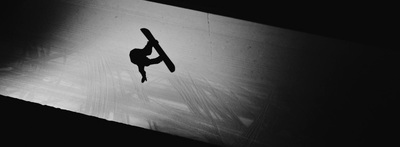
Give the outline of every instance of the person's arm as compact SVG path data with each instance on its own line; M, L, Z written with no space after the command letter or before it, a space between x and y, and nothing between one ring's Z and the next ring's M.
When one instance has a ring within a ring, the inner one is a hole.
M146 73L144 69L144 66L138 66L139 70L140 74L141 72L142 78L141 82L144 83L142 82L147 81Z
M145 49L153 47L152 46L152 42L148 41L147 42L147 43L144 48Z
M158 44L158 40L149 40L151 41L147 41L147 43L145 47L146 49L146 47L150 47L154 45L154 44Z

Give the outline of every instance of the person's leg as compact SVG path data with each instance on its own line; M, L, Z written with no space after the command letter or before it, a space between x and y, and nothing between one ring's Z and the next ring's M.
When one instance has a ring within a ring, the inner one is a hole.
M142 77L141 82L144 83L142 82L147 81L146 73L144 69L144 66L142 66L138 65L139 72L141 73Z
M149 65L153 64L157 64L163 61L163 57L162 59L161 56L156 57L158 58L150 59L149 61Z

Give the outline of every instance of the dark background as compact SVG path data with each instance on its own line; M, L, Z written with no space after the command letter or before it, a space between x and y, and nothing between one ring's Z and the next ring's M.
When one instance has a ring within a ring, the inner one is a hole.
M267 1L252 0L244 1L224 1L219 0L215 1L209 0L196 1L174 0L150 0L150 1L202 11L246 20L283 28L325 36L338 39L351 41L369 45L384 46L390 49L394 45L398 46L394 37L398 32L396 22L395 3L364 2L360 3L350 2L289 2Z
M308 33L359 43L368 46L350 48L342 55L343 59L331 73L321 72L317 77L313 77L313 71L307 70L318 66L323 70L327 69L323 63L316 64L317 58L306 55L299 59L301 67L295 72L300 72L304 76L293 75L295 80L286 87L282 87L282 99L292 111L280 114L280 124L276 128L284 128L293 134L290 138L277 137L270 139L272 144L279 146L352 146L377 145L382 146L394 142L393 130L395 113L394 98L399 96L397 85L397 53L394 49L399 48L394 36L398 34L397 27L395 21L394 4L366 3L282 3L267 1L207 1L163 0L162 3L218 14ZM42 143L52 140L62 143L80 144L77 140L87 143L101 144L128 143L134 144L139 143L172 145L183 144L204 146L197 142L178 137L172 136L93 118L88 116L3 97L0 100L0 110L3 115L1 124L2 136L9 136L2 140L17 139L14 143ZM1 38L3 45L1 52L1 62L0 66L18 58L8 59L15 47L27 43L39 43L47 38L36 38L52 31L56 23L62 23L64 16L68 16L70 10L56 2L45 0L41 0L33 2L24 0L5 2L1 11Z

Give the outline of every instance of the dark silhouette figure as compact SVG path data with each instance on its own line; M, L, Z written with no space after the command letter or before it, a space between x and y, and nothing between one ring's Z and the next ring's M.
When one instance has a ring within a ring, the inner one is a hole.
M141 82L147 81L146 73L144 69L145 66L148 66L153 64L157 64L163 61L162 57L161 56L157 56L159 57L152 59L150 59L146 56L151 55L154 44L158 44L158 41L156 40L153 41L148 41L145 47L142 49L134 48L136 49L131 50L129 55L132 63L137 65L140 73L141 73L142 77Z

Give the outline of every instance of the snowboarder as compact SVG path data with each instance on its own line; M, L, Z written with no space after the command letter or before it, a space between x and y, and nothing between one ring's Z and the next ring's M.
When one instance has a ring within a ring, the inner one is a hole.
M156 40L151 40L153 41L148 41L144 48L142 49L134 48L136 49L131 50L129 55L132 63L137 65L140 73L141 73L142 77L141 82L144 83L144 81L147 81L146 73L144 69L145 66L148 66L153 64L157 64L163 61L163 59L161 56L157 56L159 57L152 59L150 59L146 56L151 55L153 46L156 44L158 44L158 41Z

